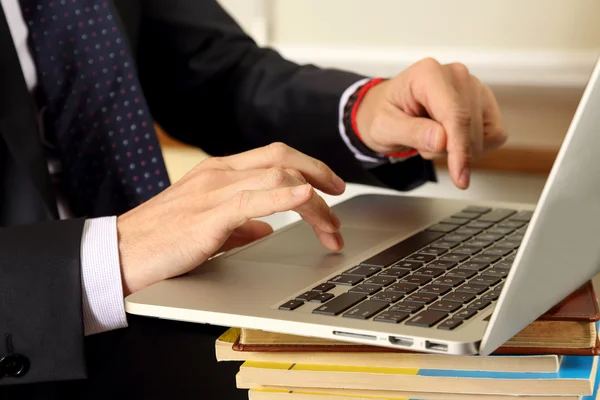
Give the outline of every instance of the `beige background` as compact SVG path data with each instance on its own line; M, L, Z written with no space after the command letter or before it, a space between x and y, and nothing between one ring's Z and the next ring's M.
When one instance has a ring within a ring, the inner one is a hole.
M539 50L544 49L600 49L600 1L594 0L274 0L273 5L272 39L279 43L299 43L382 46L441 47L465 47Z

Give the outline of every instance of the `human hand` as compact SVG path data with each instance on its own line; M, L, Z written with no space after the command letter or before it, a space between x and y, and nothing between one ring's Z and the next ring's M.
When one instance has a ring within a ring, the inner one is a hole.
M232 156L219 158L213 157L202 162L171 187L145 203L119 217L117 222L124 294L129 294L160 281L189 272L214 255L232 248L241 246L270 234L272 230L269 225L252 219L290 210L298 212L303 219L312 226L321 243L332 251L340 250L344 244L339 232L340 221L319 195L313 191L313 187L333 195L339 195L345 191L345 183L324 164L285 145L277 143L265 147Z
M470 181L470 166L472 158L499 147L506 142L507 136L503 128L499 106L491 90L470 73L464 65L458 63L443 65L432 59L424 59L414 64L394 78L375 85L366 94L358 108L356 118L357 128L365 145L376 152L393 153L408 147L417 149L423 158L431 159L447 155L449 172L454 183L461 189L467 189Z

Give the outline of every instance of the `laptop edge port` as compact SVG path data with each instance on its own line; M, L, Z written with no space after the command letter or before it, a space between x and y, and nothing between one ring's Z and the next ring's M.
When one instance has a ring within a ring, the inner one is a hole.
M390 336L389 339L390 343L394 344L394 345L406 347L411 347L414 343L413 339L409 338L402 337L396 336Z
M429 341L426 341L425 344L425 348L428 349L437 351L446 352L448 351L448 345Z

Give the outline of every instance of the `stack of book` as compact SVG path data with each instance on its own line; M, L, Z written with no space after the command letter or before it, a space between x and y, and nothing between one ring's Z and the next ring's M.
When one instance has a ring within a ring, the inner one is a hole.
M308 337L303 337L256 330L232 328L226 331L216 342L216 356L218 361L243 361L236 379L237 388L248 391L250 400L331 400L470 399L563 399L600 399L597 395L600 376L597 372L600 343L597 330L600 319L597 298L590 282L577 291L507 342L490 357L429 354Z

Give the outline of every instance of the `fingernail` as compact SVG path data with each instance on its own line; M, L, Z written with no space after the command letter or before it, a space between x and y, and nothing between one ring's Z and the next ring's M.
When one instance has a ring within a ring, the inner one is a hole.
M335 239L338 247L337 250L340 251L344 246L344 240L341 234L339 232L334 234Z
M298 197L305 197L309 194L310 188L310 187L307 183L306 185L296 186L292 189L292 192L293 196Z
M341 178L334 174L333 179L333 184L336 189L341 192L345 191L345 183Z
M430 150L433 151L438 151L440 136L439 131L435 128L430 128L428 132L427 133L427 146L428 144Z
M471 174L470 168L466 167L462 170L459 180L460 180L460 184L465 188L469 186L470 176L470 172Z

